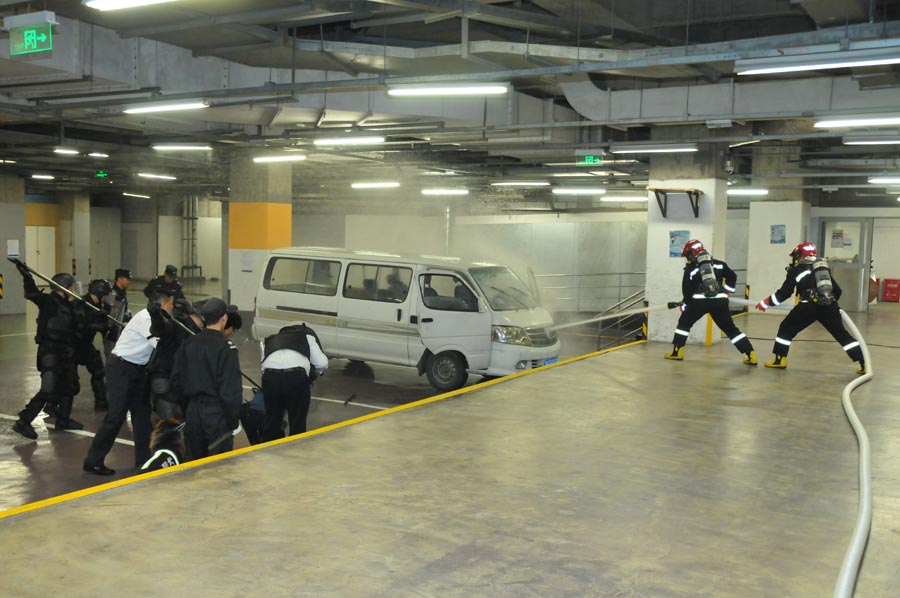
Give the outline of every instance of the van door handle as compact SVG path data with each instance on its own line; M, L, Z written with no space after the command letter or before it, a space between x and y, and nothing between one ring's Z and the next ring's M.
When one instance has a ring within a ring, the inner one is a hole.
M400 322L402 318L402 309L398 308L397 311L397 321Z
M433 322L433 318L422 318L421 322L424 323L429 323Z
M418 322L418 316L413 315L411 316L410 317L410 323L413 324L417 324Z

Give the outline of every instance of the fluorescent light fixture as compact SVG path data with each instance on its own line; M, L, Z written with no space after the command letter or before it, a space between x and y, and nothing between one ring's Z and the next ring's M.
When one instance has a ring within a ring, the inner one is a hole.
M189 145L167 144L160 144L158 145L153 145L152 149L159 151L211 151L212 147L208 145Z
M283 162L302 161L307 160L307 155L298 153L290 154L271 156L259 156L252 159L256 163Z
M53 153L68 155L78 155L80 152L77 150L65 148L56 148Z
M894 134L895 135L873 136L847 136L843 137L842 141L844 145L896 145L900 144L900 135Z
M387 91L388 95L395 97L432 97L500 95L508 93L510 86L506 83L494 83L490 84L477 84L443 85L438 86L430 85L390 86Z
M443 171L426 171L419 173L426 176L453 176L457 174L455 170L447 170Z
M146 199L150 199L150 196L147 195L137 194L127 192L123 192L122 194L123 196L139 198Z
M601 195L606 192L606 188L576 188L556 187L551 190L554 195Z
M139 178L140 177L153 179L170 180L176 180L176 177L167 175L154 174L150 173L138 173Z
M132 8L144 6L171 2L176 0L85 0L84 3L87 7L102 11L107 11Z
M868 184L885 184L900 185L900 177L873 177L868 179Z
M606 195L600 198L600 202L611 203L613 202L618 203L627 203L648 202L648 198L647 195Z
M887 116L883 117L872 117L850 118L823 120L815 122L814 128L841 128L864 127L870 127L900 125L900 116Z
M842 68L855 68L896 64L900 63L900 54L897 50L871 49L864 50L850 50L791 56L790 55L735 61L734 70L737 75L754 75L812 71Z
M765 196L769 193L768 189L734 188L726 190L727 196Z
M758 143L761 140L757 139L756 140L752 140L733 143L734 144L729 144L729 148L741 147L742 146Z
M51 175L41 174L32 174L32 178L34 179L45 180L53 180L56 178L55 177Z
M696 144L655 144L613 144L609 151L614 154L637 154L660 153L679 153L696 152L700 150Z
M381 136L367 136L365 137L353 137L331 138L319 138L314 140L314 145L321 146L340 146L363 145L377 145L385 142L385 138Z
M596 175L592 172L569 172L567 173L555 173L550 176L555 177L563 178L568 177L585 177L590 178L596 176L606 176L604 175Z
M492 186L527 187L539 187L548 186L551 184L546 181L504 181L500 182L491 183Z
M0 164L16 164L16 160L12 160L0 159Z
M163 112L191 110L201 109L210 107L206 102L188 102L190 103L167 104L162 103L125 109L123 112L127 114L137 114Z
M469 194L469 189L452 189L430 188L421 190L422 195L433 196L464 196Z
M396 188L400 186L400 183L395 181L385 181L381 182L360 182L352 183L351 186L354 189L379 189Z
M89 157L100 158L108 158L109 156L108 154L100 152L93 152L88 154Z

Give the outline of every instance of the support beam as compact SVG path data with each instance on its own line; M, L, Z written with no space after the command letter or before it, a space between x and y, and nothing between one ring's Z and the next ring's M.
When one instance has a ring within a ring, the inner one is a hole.
M299 3L292 6L219 15L207 15L194 11L188 11L184 9L175 9L194 16L194 18L187 20L180 20L165 24L123 30L119 34L121 38L150 37L162 34L201 28L236 23L255 23L278 22L301 16L313 11L322 11L315 3Z
M242 44L244 45L216 47L192 51L193 57L220 56L224 56L232 54L236 54L283 47L282 42L261 42L263 43Z

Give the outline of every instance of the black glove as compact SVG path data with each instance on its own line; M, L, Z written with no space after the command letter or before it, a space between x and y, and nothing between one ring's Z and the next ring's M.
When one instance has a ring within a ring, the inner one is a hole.
M25 263L20 260L16 258L7 258L12 262L23 277L31 277L32 275L28 269Z
M679 307L681 304L681 302L668 302L667 304L667 308L669 309L673 309Z

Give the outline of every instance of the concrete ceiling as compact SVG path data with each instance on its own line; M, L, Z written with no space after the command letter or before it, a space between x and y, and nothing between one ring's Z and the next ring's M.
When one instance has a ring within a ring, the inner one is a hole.
M88 187L98 194L135 188L138 169L172 172L179 180L149 188L227 195L229 161L236 152L280 151L288 147L310 151L310 160L295 167L295 196L312 198L346 181L337 165L353 164L354 173L371 178L387 176L432 183L435 171L454 170L454 183L479 190L478 197L497 198L489 183L503 177L543 179L575 170L577 149L602 149L611 142L659 139L659 129L676 127L675 136L701 143L710 159L731 162L735 184L753 184L754 155L791 148L797 158L765 177L768 185L782 177L805 189L804 196L818 205L897 205L895 197L865 184L869 174L896 172L897 146L844 147L840 133L813 129L812 117L836 114L892 112L900 99L900 79L896 65L743 78L734 75L734 60L850 49L900 52L900 3L890 0L630 0L530 0L477 2L473 0L184 0L127 10L99 12L72 0L44 0L40 8L57 12L56 48L51 54L11 58L0 50L0 159L16 161L0 168L27 177L39 171L56 175L52 183L29 182L29 189ZM502 99L394 100L384 95L385 84L438 81L510 81L515 92ZM378 151L316 150L312 139L328 135L376 131L389 139ZM137 103L204 98L212 107L199 112L126 116L122 110ZM599 180L611 188L641 189L648 177L649 161L642 158ZM209 142L215 149L203 154L162 154L149 149L154 142ZM33 4L2 0L0 14L26 13ZM548 203L546 190L514 195L517 200ZM61 145L76 147L83 155L63 158L52 150ZM104 180L93 177L100 168L113 175ZM87 158L91 151L109 154L109 158ZM753 140L755 145L730 148L733 144Z

